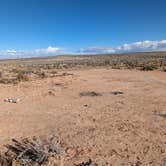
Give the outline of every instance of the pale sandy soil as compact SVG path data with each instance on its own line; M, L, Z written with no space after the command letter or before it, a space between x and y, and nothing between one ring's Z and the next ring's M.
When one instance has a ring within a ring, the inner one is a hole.
M162 166L166 165L166 73L157 71L145 72L131 70L96 69L87 69L89 70L68 71L71 75L45 79L28 82L23 82L17 85L0 85L0 145L7 143L13 138L37 136L47 136L54 133L59 139L64 141L65 145L68 147L82 148L81 155L81 159L86 158L90 158L101 165L111 165L115 166L124 165L143 165ZM100 92L103 96L85 97L80 97L79 92L91 91ZM11 103L7 103L3 101L6 97L17 97L22 100L16 104ZM125 94L115 95L111 94L112 91L121 91Z

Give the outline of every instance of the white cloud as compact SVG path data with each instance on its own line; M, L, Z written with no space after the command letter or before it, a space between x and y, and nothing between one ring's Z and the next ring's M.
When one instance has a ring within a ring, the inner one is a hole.
M0 58L11 58L26 57L44 56L57 55L64 54L65 52L65 50L64 49L59 47L54 47L50 46L47 48L43 49L27 50L0 50Z
M80 53L85 54L83 53L87 54L85 53L91 54L95 54L110 53L115 53L115 50L113 48L109 47L90 47L86 49L82 49L81 48Z
M114 47L101 47L103 46L95 47L89 47L85 49L80 49L79 51L71 52L67 51L63 48L59 47L55 47L49 46L48 48L44 48L31 50L16 50L12 49L8 50L0 50L0 58L15 58L28 57L47 56L53 55L72 54L108 54L119 53L138 52L143 52L148 51L146 52L155 51L166 51L166 40L163 40L159 41L144 41L136 42L128 44L124 44L120 46Z
M38 54L56 54L61 52L64 50L62 48L49 46L48 48L44 49L36 49L34 52Z
M148 51L146 52L155 51L166 51L166 40L163 40L159 41L146 41L136 42L128 44L124 44L120 46L114 47L91 47L84 49L80 50L80 53L87 54L97 54L104 53L102 54L113 53L119 53L136 52L141 52Z

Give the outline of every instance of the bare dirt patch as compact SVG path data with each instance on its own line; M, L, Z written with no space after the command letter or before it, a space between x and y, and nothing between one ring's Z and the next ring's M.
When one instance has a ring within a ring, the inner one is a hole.
M106 68L90 69L83 69L68 71L57 71L61 76L48 77L33 79L30 81L22 81L15 85L9 84L1 84L0 89L0 144L2 152L5 144L11 145L12 138L20 142L21 138L31 138L35 135L37 137L47 137L53 134L57 136L59 140L62 140L62 146L69 157L62 158L61 165L66 166L72 166L75 164L88 164L90 158L92 164L120 166L123 165L151 165L164 166L166 162L166 134L165 130L166 126L165 116L166 104L166 81L165 72L155 71L118 70L116 70ZM22 99L19 103L11 104L3 100L11 96ZM79 97L80 92L95 92L94 97L85 97ZM125 94L113 95L109 93L115 91L120 91ZM51 157L46 165L50 164L55 162L55 158ZM64 76L63 72L72 73L72 75L68 74ZM96 97L96 93L101 93L102 95ZM160 114L163 116L158 116Z

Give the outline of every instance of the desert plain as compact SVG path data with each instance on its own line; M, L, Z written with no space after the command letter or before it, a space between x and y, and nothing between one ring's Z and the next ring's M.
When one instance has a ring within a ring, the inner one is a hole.
M153 70L141 70L126 68L124 69L114 68L109 64L96 66L84 66L80 65L74 68L63 65L62 68L52 69L51 73L40 74L40 77L35 79L34 73L29 74L30 77L19 76L18 81L13 83L3 82L0 85L0 145L2 153L5 149L4 145L11 143L11 139L19 140L23 138L42 137L44 138L53 135L60 140L65 153L67 153L67 158L65 155L58 159L58 164L53 161L45 163L45 165L57 165L72 166L76 165L81 166L85 165L114 166L166 166L166 72L157 69ZM20 102L15 103L6 102L3 100L10 97L20 98ZM18 63L11 61L11 63L1 62L4 66L2 72L9 66L13 66ZM20 65L19 70L24 69ZM88 163L89 159L93 162ZM48 71L45 68L44 72Z

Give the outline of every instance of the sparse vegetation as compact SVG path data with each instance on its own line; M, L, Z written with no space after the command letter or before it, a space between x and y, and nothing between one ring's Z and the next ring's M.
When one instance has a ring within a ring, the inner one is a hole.
M166 68L162 68L161 71L166 72Z
M47 61L46 62L46 58L37 58L31 59L33 58L26 59L6 60L0 61L0 83L7 84L13 83L17 83L21 81L28 81L35 78L39 78L41 79L49 77L60 76L67 76L66 72L63 72L66 74L59 74L58 72L61 70L66 70L74 68L97 67L105 67L103 66L109 67L113 69L135 69L143 71L150 71L155 70L166 71L166 52L153 52L151 53L142 53L124 54L112 55L114 54L108 55L91 55L67 56L47 57ZM6 77L3 76L6 75Z
M93 162L91 159L85 160L84 159L80 162L76 162L74 158L77 158L77 155L79 155L79 152L76 156L70 157L69 157L70 152L64 148L62 147L61 142L57 140L58 139L53 136L47 139L33 137L32 139L26 138L23 139L19 141L14 139L12 139L12 144L9 144L5 145L6 150L0 153L0 166L63 166L68 165L69 162L71 164L69 165L78 166L98 166L98 164Z
M3 72L0 72L0 78L4 77L3 76Z
M21 72L17 74L16 79L16 80L21 81L29 81L30 79L28 75L29 74L26 74L22 72Z
M0 83L3 84L17 84L18 82L18 80L11 78L2 78L1 80L0 78Z
M146 65L142 67L141 66L140 70L145 71L151 71L157 69L157 67L153 65Z

